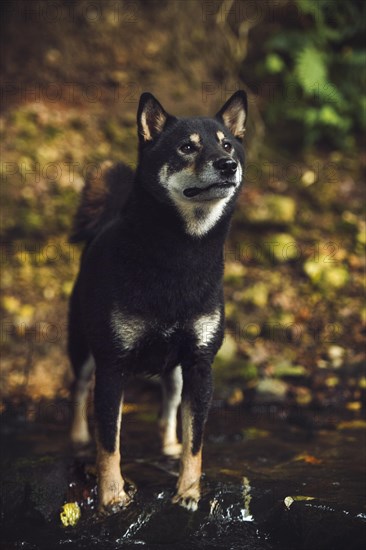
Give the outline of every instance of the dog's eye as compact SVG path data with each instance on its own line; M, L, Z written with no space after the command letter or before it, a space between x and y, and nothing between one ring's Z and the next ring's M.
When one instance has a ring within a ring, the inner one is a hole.
M184 143L179 149L182 153L186 154L190 154L196 151L195 147L190 143Z
M229 152L230 150L231 152L232 146L230 142L229 142L224 142L223 145L224 150Z

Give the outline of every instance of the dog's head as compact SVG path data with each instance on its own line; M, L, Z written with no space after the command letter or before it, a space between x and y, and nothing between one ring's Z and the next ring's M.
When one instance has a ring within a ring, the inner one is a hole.
M241 142L244 134L247 115L247 99L244 91L237 91L224 105L214 118L177 118L168 114L151 93L144 93L141 97L137 116L139 140L139 157L138 176L148 192L155 196L158 201L172 203L183 218L187 232L195 236L201 236L208 232L222 216L228 204L232 202L237 194L241 184L244 166L244 150Z

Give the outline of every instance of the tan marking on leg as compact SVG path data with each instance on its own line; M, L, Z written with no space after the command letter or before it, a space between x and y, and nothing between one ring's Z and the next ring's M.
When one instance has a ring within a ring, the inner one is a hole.
M74 405L73 417L73 421L71 429L71 439L74 444L79 444L81 445L89 443L91 438L89 432L87 418L87 403L88 401L89 385L86 390L82 392L77 391L75 395L76 399Z
M172 378L170 382L172 386L170 389L163 381L163 409L161 418L159 423L162 434L162 451L165 456L180 456L182 447L177 438L177 412L181 401L182 383L182 378L181 367L176 367L172 374Z
M199 134L198 133L194 133L192 134L191 134L189 138L190 140L191 141L197 144L199 144L201 140L201 138Z
M219 130L218 130L216 134L220 142L225 138L225 136L223 132Z
M126 506L130 503L131 497L125 492L124 487L125 483L121 474L120 459L120 434L122 411L122 400L121 402L117 423L117 431L115 445L115 451L111 453L104 449L98 437L98 430L96 430L97 450L97 463L98 485L98 507L99 511L112 510L119 507Z
M73 420L71 430L71 439L74 444L79 445L84 445L90 442L90 436L88 426L88 416L87 412L88 398L91 385L94 368L94 361L92 357L89 357L82 367L80 377L76 383L76 389L74 393L74 399Z
M200 480L202 468L202 445L196 455L192 455L193 428L192 424L193 416L189 404L182 402L182 426L183 448L180 466L180 472L177 485L177 490L176 494L173 498L173 503L178 503L182 506L190 510L195 511L198 506L198 502L200 498Z

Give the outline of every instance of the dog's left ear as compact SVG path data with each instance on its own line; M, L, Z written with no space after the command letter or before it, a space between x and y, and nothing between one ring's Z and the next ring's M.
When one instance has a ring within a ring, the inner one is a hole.
M240 140L243 138L245 131L245 125L247 117L248 108L247 103L247 95L242 89L233 94L214 117L224 124L236 138Z
M137 120L139 139L142 144L150 142L157 138L162 132L168 119L173 118L164 109L157 99L150 93L146 92L141 95L137 115Z

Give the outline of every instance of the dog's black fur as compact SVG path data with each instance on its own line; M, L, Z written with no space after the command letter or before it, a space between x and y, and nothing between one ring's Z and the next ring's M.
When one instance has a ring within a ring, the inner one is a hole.
M183 382L182 404L187 403L192 425L186 420L186 427L183 431L183 451L181 475L187 480L190 474L182 474L186 462L193 461L201 449L203 432L212 393L211 364L222 342L224 329L223 272L223 247L237 195L241 186L240 167L244 169L244 151L241 143L247 108L245 93L240 91L230 98L215 118L194 118L178 119L167 114L158 101L150 94L142 94L138 111L139 157L136 174L122 164L94 176L86 185L75 221L73 241L86 241L78 278L71 297L69 319L69 353L77 381L75 399L79 399L93 370L85 367L91 356L95 363L95 411L98 447L98 469L99 485L116 476L109 461L111 456L119 456L119 410L124 388L129 378L136 373L161 374L168 389L172 371L180 364ZM125 492L118 477L115 484L119 492L114 500L107 489L100 491L100 508L127 503ZM178 483L177 501L194 509L199 497L198 481L192 479L196 487L194 494ZM219 208L223 208L207 224L212 208ZM199 465L192 467L199 474Z

